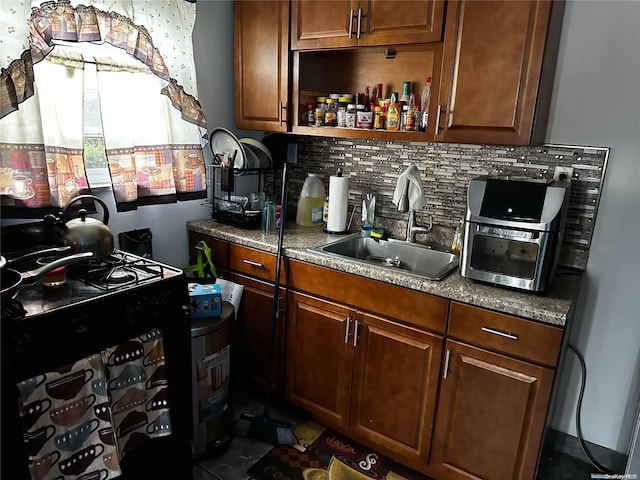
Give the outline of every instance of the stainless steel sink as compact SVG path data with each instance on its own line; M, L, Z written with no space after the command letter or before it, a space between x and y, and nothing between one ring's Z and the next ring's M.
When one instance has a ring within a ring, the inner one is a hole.
M457 267L459 260L458 256L451 253L412 243L395 240L379 240L355 234L333 242L308 250L335 257L345 258L386 269L392 269L430 280L440 280Z

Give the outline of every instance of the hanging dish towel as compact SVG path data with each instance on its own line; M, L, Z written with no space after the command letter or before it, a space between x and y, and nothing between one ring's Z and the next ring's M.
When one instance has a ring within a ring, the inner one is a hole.
M89 478L112 479L121 475L109 403L104 366L100 355L96 354L51 372L43 374L17 384L21 395L18 401L25 445L29 455L29 469L34 480L45 480L63 478Z
M392 202L397 206L404 192L405 179L409 181L408 197L409 201L409 208L418 211L426 205L426 201L424 197L423 189L419 171L415 164L412 164L402 173L398 179Z
M171 428L167 379L165 373L165 357L161 330L156 329L102 352L102 357L107 370L107 387L111 397L114 430L119 449L120 459L137 446L150 438L166 436L171 434Z

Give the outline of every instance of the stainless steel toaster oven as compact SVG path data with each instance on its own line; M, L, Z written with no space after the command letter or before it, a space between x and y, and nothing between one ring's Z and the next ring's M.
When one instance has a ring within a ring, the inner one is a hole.
M570 182L544 182L485 178L471 179L468 189L465 229L460 272L463 277L498 285L536 292L543 292L548 286L555 272L563 236L570 190Z

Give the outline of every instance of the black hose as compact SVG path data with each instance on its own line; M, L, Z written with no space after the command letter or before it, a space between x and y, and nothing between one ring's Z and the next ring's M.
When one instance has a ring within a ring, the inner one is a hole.
M601 464L592 456L588 449L582 433L581 424L581 413L582 403L586 382L586 365L582 354L573 346L569 343L568 348L574 352L579 361L581 369L581 382L576 411L576 430L578 439L583 452L591 464L601 473L610 474L614 472Z

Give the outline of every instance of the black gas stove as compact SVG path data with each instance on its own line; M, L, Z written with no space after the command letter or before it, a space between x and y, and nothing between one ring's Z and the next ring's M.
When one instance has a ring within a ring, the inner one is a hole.
M55 287L46 286L41 280L31 284L23 284L15 299L2 305L0 313L2 376L2 449L1 458L3 478L28 479L27 455L22 439L17 402L18 394L17 383L43 373L49 372L158 328L163 332L172 430L171 436L150 439L126 456L121 463L124 479L155 478L191 478L191 444L192 432L190 342L190 319L187 306L189 301L186 278L181 270L147 258L117 250L108 257L67 266L65 282ZM22 272L37 268L37 258L24 263L14 263L10 267ZM10 259L12 254L2 253Z

